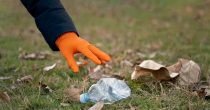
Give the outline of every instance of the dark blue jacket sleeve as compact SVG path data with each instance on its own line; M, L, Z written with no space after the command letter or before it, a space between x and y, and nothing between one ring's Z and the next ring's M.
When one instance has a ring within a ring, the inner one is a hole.
M52 50L57 51L58 49L55 43L56 39L61 35L66 32L75 32L78 34L76 29L74 25L72 20L65 10L63 6L60 1L61 0L21 0L21 1L28 11L34 18L37 26L39 30L40 30L46 41L49 45Z

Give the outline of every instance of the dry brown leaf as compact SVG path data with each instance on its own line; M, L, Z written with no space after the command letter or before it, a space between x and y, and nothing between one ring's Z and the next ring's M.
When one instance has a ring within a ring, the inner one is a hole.
M68 103L60 103L61 106L66 107L71 105Z
M156 61L150 60L146 60L142 62L139 66L139 67L150 70L158 70L163 67L165 67L165 66L155 62Z
M136 66L135 69L131 75L131 79L134 80L139 78L140 77L151 75L151 73L147 71L145 70L147 69L143 69L138 66Z
M141 52L137 52L136 55L140 58L145 58L147 55L146 54Z
M210 88L206 88L205 91L205 99L209 100L210 98Z
M153 58L158 55L157 54L156 52L155 52L151 53L148 55L148 58Z
M7 92L4 92L0 93L0 99L6 102L10 102L10 99L11 101L9 94L8 96Z
M182 64L180 60L178 62L170 66L166 67L170 72L174 72L177 73L181 70Z
M79 57L79 61L76 62L79 67L80 67L84 66L88 64L88 61L84 59L81 57Z
M153 42L155 43L150 43L150 44L146 46L149 50L154 51L159 49L163 46L162 42Z
M195 84L193 83L198 83L200 81L201 71L199 65L194 62L195 61L183 59L179 59L179 62L181 62L182 66L179 72L180 74L177 80L178 84L187 86L188 85Z
M112 68L112 62L110 62L100 65L98 65L94 68L89 68L88 71L89 69L89 74L88 75L90 79L98 80L102 78L111 77L113 74L112 70L111 72Z
M121 80L124 80L125 78L126 77L121 74L114 74L109 77L114 78Z
M122 67L123 65L131 67L133 66L133 62L132 64L131 62L127 60L125 60L121 61L121 63Z
M208 99L206 100L210 99L210 86L207 85L206 82L202 82L204 83L201 83L201 85L197 85L193 88L192 89L191 91L195 91L193 92L198 93L196 95L203 98Z
M28 75L23 77L19 79L18 78L16 82L19 84L20 83L31 83L33 79L34 78L30 75Z
M147 60L143 61L140 65L136 66L134 71L131 76L132 81L134 79L140 78L139 77L148 75L152 74L157 80L169 80L179 75L177 74L179 73L170 72L165 66L155 62L152 60Z
M92 79L96 80L100 79L103 75L103 70L101 65L99 65L94 68L89 68L89 77Z
M51 70L55 68L57 64L55 62L53 65L44 67L44 69L42 70L46 71L46 72Z
M39 87L41 90L42 91L46 93L52 93L53 91L49 86L40 82L39 83Z
M64 96L70 101L74 101L79 102L80 100L80 94L83 90L83 88L68 88L64 90Z
M98 80L102 78L103 77L109 77L103 73L105 73L105 70L103 66L101 65L99 65L94 68L89 70L89 76L91 79Z
M195 61L184 59L179 59L178 62L170 66L166 67L165 66L155 62L151 60L147 60L143 61L140 65L136 66L135 70L134 71L131 76L131 79L136 79L142 76L145 76L150 74L150 73L158 80L170 80L175 78L177 76L176 81L178 84L188 86L192 84L198 83L200 80L201 71L199 65L194 62Z
M6 80L11 79L11 77L0 77L0 80Z
M132 106L130 102L129 104L130 110L136 110L136 107Z
M21 53L19 56L20 59L29 60L41 60L46 59L49 55L49 53L45 52L36 52L34 53L29 53L31 54L27 53Z
M104 102L98 102L90 108L87 110L102 110L103 106L104 106Z

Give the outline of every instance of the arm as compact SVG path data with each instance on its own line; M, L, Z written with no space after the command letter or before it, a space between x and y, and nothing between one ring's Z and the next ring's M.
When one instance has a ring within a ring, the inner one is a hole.
M36 24L39 30L40 30L46 41L52 50L57 51L58 49L55 43L56 39L64 33L69 32L74 32L78 34L76 29L70 16L69 16L60 2L60 0L21 0L21 1L30 14L34 17Z

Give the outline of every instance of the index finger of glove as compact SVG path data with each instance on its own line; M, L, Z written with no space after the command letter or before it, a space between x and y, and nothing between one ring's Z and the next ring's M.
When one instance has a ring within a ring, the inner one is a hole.
M110 61L111 59L111 57L99 49L93 45L89 45L89 48L91 51L93 53L100 59L107 61Z

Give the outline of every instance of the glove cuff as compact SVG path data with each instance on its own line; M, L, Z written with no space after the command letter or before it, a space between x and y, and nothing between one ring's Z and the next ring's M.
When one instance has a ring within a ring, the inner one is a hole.
M61 36L57 38L56 42L55 42L58 47L59 47L59 46L62 42L62 41L66 39L72 39L73 40L79 37L78 36L75 32L68 32L61 35Z

